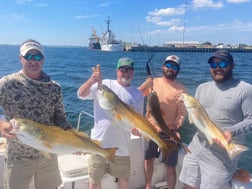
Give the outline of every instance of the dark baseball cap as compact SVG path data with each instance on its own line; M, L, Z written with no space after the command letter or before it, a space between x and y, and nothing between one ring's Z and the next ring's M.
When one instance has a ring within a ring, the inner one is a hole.
M221 50L217 50L208 60L208 63L211 63L213 58L218 58L222 60L223 61L230 62L228 63L233 63L233 57L230 53L230 52L226 50L220 49Z

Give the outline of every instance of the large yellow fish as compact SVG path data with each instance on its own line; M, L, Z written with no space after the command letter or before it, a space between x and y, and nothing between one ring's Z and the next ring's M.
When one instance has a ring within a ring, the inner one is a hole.
M16 134L17 138L23 143L32 147L40 151L45 157L50 158L50 153L59 155L66 154L71 154L76 152L80 152L94 154L98 154L112 161L113 161L115 152L116 152L117 148L111 148L105 149L101 147L98 142L90 139L89 136L82 132L79 132L75 129L66 130L62 130L60 127L44 125L30 120L19 118L13 118L12 122L14 126L12 133Z
M164 155L163 154L163 158L166 158L166 155L169 151L167 144L160 138L149 121L142 115L141 114L136 112L126 104L109 88L105 85L101 85L98 91L97 99L101 108L105 111L106 115L110 118L113 124L114 125L119 127L127 131L131 132L132 128L137 128L139 131L145 138L150 139L156 143L159 147Z
M228 143L223 133L215 124L209 117L207 113L201 104L193 97L188 94L184 93L183 93L180 98L183 101L185 106L188 113L190 123L195 125L201 132L205 134L205 135L208 140L209 144L213 144L213 139L218 139L224 147L226 150L231 160L244 151L248 150L249 149L245 146L233 143Z

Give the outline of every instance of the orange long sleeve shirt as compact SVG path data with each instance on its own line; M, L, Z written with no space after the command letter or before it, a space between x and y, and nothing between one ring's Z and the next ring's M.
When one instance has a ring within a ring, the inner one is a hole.
M180 128L184 121L186 115L186 111L184 107L182 102L178 102L178 98L181 94L181 92L186 92L186 89L184 85L179 82L175 81L171 83L164 78L162 77L160 78L154 78L153 83L153 89L156 93L159 99L161 112L162 115L164 120L170 130L171 129L177 130ZM161 131L153 117L148 112L149 110L147 105L146 113L147 119L149 120L158 132ZM149 89L150 93L151 89Z

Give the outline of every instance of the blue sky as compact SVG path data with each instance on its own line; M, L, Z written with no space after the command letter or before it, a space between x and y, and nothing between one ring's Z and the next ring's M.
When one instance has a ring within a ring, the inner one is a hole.
M208 41L214 44L221 43L235 45L240 43L245 44L252 45L252 5L251 0L106 0L4 0L0 0L0 44L19 44L30 37L36 39L45 45L70 45L87 46L88 37L91 35L92 27L96 30L99 36L106 30L106 20L109 16L111 20L110 28L114 33L117 39L128 42L144 43L150 45L161 45L166 42L181 41L202 43Z

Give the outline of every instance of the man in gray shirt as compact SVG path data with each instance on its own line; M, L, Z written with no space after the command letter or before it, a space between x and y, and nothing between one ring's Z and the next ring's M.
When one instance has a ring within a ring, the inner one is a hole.
M223 131L226 138L230 141L244 145L245 135L252 132L252 85L238 79L235 79L232 72L235 64L232 56L227 50L217 50L208 60L210 67L210 73L213 79L214 80L199 85L196 91L195 98L198 99L207 112L211 120ZM216 139L214 144L210 145L204 134L199 131L197 131L188 147L192 153L185 156L181 173L179 178L181 182L185 183L185 189L231 189L231 185L232 177L237 167L239 157L231 160L224 149Z

